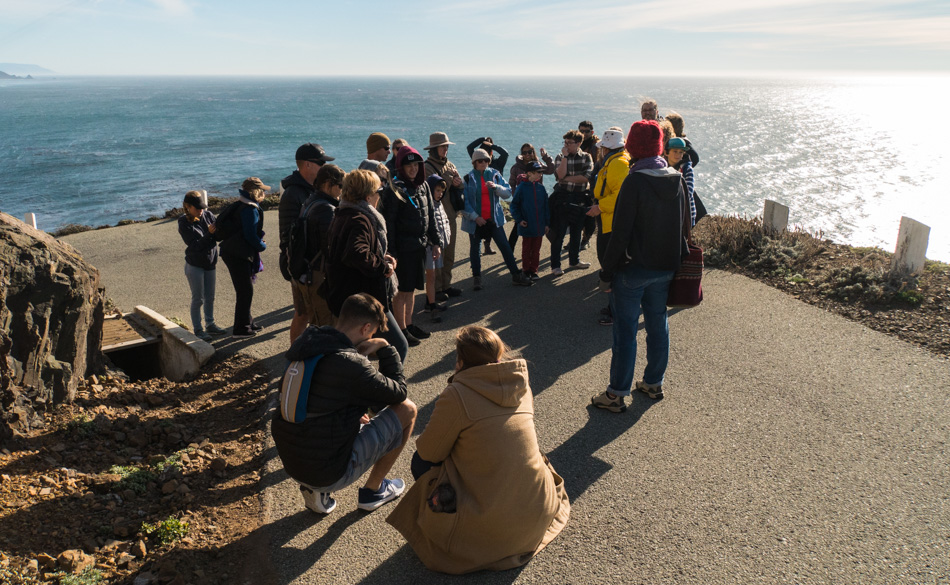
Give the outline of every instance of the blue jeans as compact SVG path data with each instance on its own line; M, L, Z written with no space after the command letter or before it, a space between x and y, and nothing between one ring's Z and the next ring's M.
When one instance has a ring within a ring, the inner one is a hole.
M205 326L215 325L214 314L214 305L216 274L215 269L208 270L185 263L185 273L191 292L190 314L194 332L199 334L203 331L200 311L203 304L205 317Z
M613 317L613 338L609 385L606 391L624 397L630 394L633 381L637 347L637 329L642 306L646 331L647 363L643 378L644 383L653 385L662 384L669 359L669 334L666 301L674 272L650 270L628 266L615 273L610 296L610 306Z
M502 256L507 267L512 275L518 274L519 270L507 237L502 227L496 226L492 231L491 236ZM473 234L469 234L470 244L470 258L473 276L481 276L480 248L481 238Z

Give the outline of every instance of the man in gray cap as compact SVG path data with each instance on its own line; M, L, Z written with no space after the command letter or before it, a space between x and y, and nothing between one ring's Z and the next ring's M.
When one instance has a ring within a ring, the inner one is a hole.
M291 343L303 332L309 321L309 315L306 310L301 284L294 279L288 269L289 258L287 253L290 229L299 216L304 203L314 191L313 183L321 167L327 162L335 160L334 157L327 156L323 148L319 144L307 143L298 148L295 156L297 168L292 174L284 178L281 183L283 189L278 208L279 234L279 267L285 279L291 281L293 298L294 312L290 327Z
M462 290L451 286L452 280L452 270L454 266L458 211L452 203L454 199L460 199L463 191L463 182L455 165L447 159L448 147L454 143L449 141L447 134L443 132L435 132L429 136L429 145L424 148L429 152L425 165L425 176L438 175L445 181L448 189L441 201L442 205L451 225L451 238L442 251L442 268L436 270L435 277L436 302L444 301L449 297L455 297L461 294Z

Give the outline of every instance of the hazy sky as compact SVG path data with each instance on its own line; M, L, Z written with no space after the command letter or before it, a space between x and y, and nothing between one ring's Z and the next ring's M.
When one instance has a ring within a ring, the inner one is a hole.
M211 0L0 0L0 62L37 64L61 74L408 75L568 75L573 73L599 75L825 72L950 72L950 1L800 0L583 0L557 1L509 0L400 2L369 0L360 2Z

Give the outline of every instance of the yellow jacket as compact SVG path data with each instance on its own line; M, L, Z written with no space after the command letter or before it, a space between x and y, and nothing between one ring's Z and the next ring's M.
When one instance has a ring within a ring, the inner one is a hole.
M613 215L621 185L629 173L630 156L624 148L609 156L597 176L597 180L594 189L594 194L601 212L602 233L609 233L612 229Z

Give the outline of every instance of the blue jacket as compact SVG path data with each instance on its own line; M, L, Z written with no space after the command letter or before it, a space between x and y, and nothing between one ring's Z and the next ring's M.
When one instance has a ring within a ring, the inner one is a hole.
M465 208L461 213L462 217L461 230L472 235L477 227L475 220L481 216L481 183L476 170L473 169L464 179L464 192ZM484 173L486 182L495 182L496 188L488 190L491 202L492 218L496 226L501 227L505 224L504 212L501 206L499 198L506 201L510 201L512 197L510 186L496 169L489 167Z
M517 186L510 208L511 216L518 226L518 235L525 237L544 237L546 227L550 225L550 214L548 204L548 195L544 186L540 182L534 183L525 179ZM520 225L521 221L527 221L528 226L524 227Z

